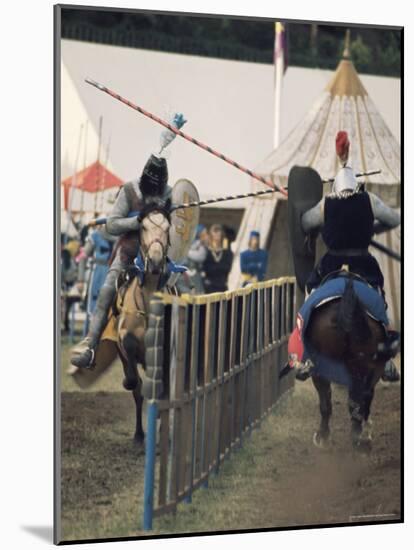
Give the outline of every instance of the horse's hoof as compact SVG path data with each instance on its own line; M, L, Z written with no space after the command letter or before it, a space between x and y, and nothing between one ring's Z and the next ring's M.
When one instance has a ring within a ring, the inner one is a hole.
M134 449L135 449L143 453L144 453L145 449L145 440L144 436L139 436L135 435L133 439L133 445Z
M138 383L138 379L132 379L124 378L123 381L123 388L129 391L133 391L137 387Z
M329 437L329 433L328 435L322 435L319 431L314 433L313 438L313 443L317 448L322 449L327 449L329 446L330 441Z

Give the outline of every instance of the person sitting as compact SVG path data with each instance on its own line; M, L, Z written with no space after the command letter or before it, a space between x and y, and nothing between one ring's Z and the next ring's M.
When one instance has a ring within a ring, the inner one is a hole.
M228 290L227 282L228 276L232 266L233 254L230 248L224 248L224 231L222 226L218 224L213 224L210 229L209 234L209 245L207 251L207 255L203 265L204 275L204 285L206 293L222 292Z
M240 253L240 265L243 278L243 287L250 283L253 283L259 281L263 281L266 273L268 258L268 254L266 250L260 248L260 233L254 229L250 234L249 238L248 249Z

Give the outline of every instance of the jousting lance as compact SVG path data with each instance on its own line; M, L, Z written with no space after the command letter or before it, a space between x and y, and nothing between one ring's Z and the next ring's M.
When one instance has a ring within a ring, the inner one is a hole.
M277 192L277 189L270 189L242 194L225 196L216 198L197 201L187 203L177 204L172 204L170 208L170 212L181 209L185 208L189 208L206 205L214 203L233 200L270 194ZM90 227L106 224L107 220L106 216L101 218L92 219L87 225ZM137 211L133 211L126 217L134 217L138 216L139 212Z
M124 104L163 126L175 134L194 144L224 161L241 171L245 173L276 191L280 192L282 195L287 196L286 190L260 175L240 165L240 164L189 135L183 132L162 119L130 101L103 85L89 78L85 78L85 82L93 86L99 90L106 93Z
M85 78L85 82L116 99L131 108L163 126L175 134L217 157L253 178L259 181L272 189L265 191L260 191L253 193L224 197L179 205L173 205L172 209L184 208L228 200L232 200L239 198L269 194L276 191L287 197L288 194L286 188L281 187L260 175L242 166L233 160L173 126L164 120L128 100L112 90L101 84L89 78ZM389 255L395 259L400 261L399 255L374 241L372 243L376 248ZM100 218L102 219L92 220L89 225L91 226L104 224L107 218ZM377 174L381 172L379 170L364 173L356 174L357 177ZM323 181L324 184L335 180L331 178ZM130 213L134 215L137 213Z

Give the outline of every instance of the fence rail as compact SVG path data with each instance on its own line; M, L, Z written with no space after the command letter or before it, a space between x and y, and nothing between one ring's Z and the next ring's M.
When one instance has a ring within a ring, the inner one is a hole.
M294 383L291 374L279 381L279 374L287 359L287 341L294 324L295 312L295 279L290 276L255 284L240 290L209 295L176 297L161 295L151 303L148 328L146 336L146 377L143 388L148 414L144 501L144 529L152 529L152 518L168 512L174 512L181 501L191 502L192 492L200 486L208 487L209 475L218 473L221 462L243 444L243 440L271 409L281 394ZM159 417L159 457L155 453L157 434L157 417Z

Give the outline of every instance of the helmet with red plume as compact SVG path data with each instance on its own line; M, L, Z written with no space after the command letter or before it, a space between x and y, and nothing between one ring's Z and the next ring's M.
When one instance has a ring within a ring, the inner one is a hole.
M349 148L350 144L347 132L343 131L338 131L336 138L336 153L343 165L345 165L348 160L349 154Z

